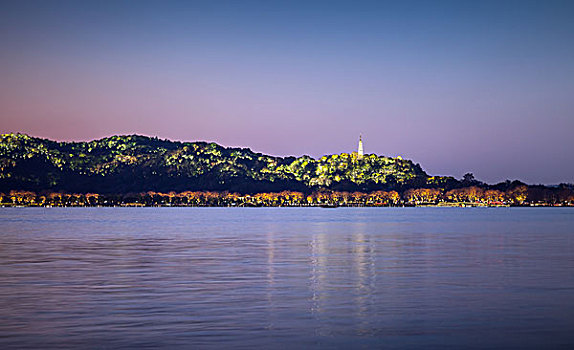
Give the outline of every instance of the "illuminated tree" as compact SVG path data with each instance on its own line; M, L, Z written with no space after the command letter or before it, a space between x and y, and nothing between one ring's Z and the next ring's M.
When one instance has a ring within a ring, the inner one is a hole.
M528 189L526 186L523 185L515 187L507 192L507 197L511 200L513 204L519 205L523 205L527 197Z

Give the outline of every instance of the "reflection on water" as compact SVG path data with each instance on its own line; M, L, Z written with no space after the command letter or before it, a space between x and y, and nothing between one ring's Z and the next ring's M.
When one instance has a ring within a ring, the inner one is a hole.
M460 347L571 348L574 344L574 211L569 209L346 208L333 210L286 208L0 208L0 317L0 345L1 349L42 348L235 348L306 347L318 348L359 347L412 348L429 347Z
M357 333L366 335L374 333L368 321L374 316L373 310L374 308L375 282L376 278L375 267L375 260L374 247L370 237L364 232L365 226L364 222L356 225L355 232L352 237L354 246L353 251L355 270L355 276L356 282L355 286L356 302L355 309L356 317L360 320L357 324Z

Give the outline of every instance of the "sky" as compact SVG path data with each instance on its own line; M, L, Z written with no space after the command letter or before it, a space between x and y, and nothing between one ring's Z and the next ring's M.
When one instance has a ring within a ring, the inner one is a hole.
M40 137L69 141L91 140L118 134L139 134L184 141L204 140L278 156L321 155L356 151L359 134L363 137L365 153L406 158L420 164L428 174L460 177L469 171L488 184L515 178L531 184L574 182L574 1L216 1L0 1L0 133L18 132Z

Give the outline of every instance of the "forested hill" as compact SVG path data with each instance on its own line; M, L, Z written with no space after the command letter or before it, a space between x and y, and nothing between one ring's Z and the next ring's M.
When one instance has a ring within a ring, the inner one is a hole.
M148 191L197 191L204 190L246 193L275 192L286 190L308 192L323 188L347 191L368 191L433 186L444 186L455 179L440 177L430 177L416 164L409 160L367 154L359 160L356 153L324 156L319 159L308 157L275 157L253 152L245 148L226 148L215 143L197 142L177 142L135 135L111 137L88 142L60 142L31 137L24 134L3 134L0 141L0 191L16 190L115 193L124 193Z

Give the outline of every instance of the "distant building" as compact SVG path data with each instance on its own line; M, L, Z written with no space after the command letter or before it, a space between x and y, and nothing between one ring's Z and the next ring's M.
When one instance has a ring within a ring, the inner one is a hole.
M364 154L363 147L362 136L360 135L358 147L358 153L357 151L358 157L358 159L362 159Z

